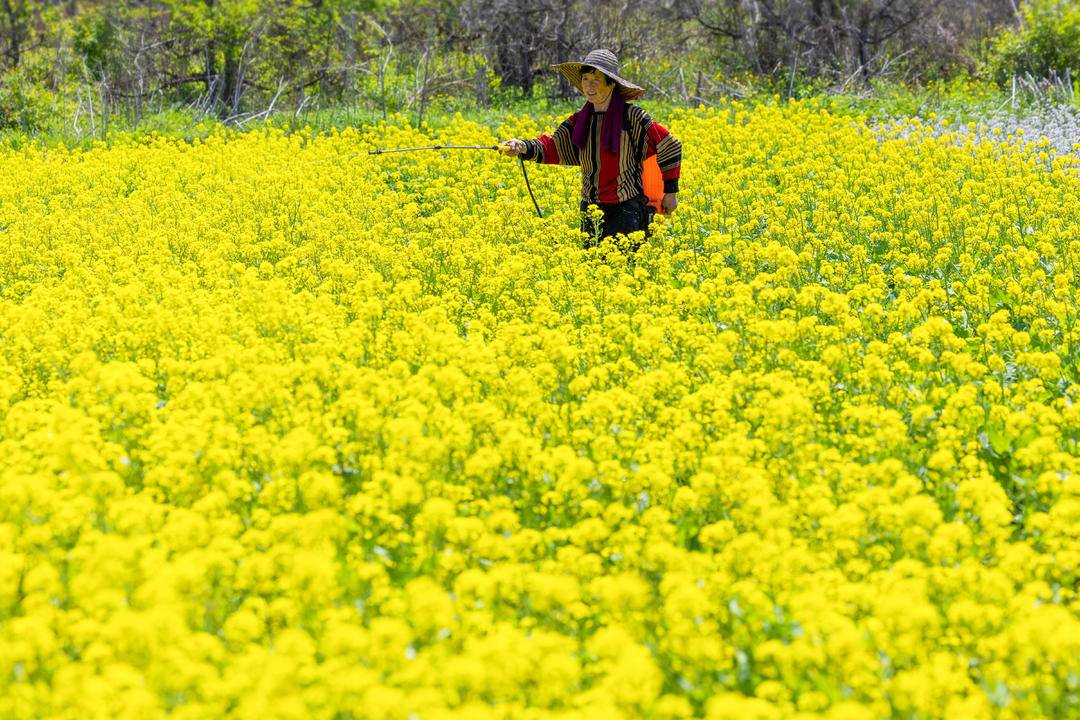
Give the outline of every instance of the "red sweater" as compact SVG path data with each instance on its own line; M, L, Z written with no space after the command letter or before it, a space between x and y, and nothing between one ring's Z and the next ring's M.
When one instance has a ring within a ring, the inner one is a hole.
M655 122L638 106L627 103L620 142L620 151L618 155L601 148L600 135L604 112L593 112L590 131L584 149L577 148L571 141L575 116L571 116L559 125L553 134L526 141L525 159L550 164L577 166L582 168L582 200L590 203L613 204L643 195L642 176L642 164L646 158L655 155L663 177L665 193L677 193L682 151L681 143L666 128Z

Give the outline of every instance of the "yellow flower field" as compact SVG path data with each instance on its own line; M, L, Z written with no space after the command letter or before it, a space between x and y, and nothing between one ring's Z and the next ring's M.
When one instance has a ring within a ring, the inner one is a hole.
M632 260L611 242L584 252L576 218L577 170L530 165L530 178L547 218L537 218L516 162L485 151L368 156L368 148L534 136L554 119L511 118L497 133L459 119L450 131L219 134L192 144L166 138L132 139L84 151L36 148L0 152L0 718L663 719L1080 718L1080 277L1080 164L1029 137L979 144L914 122L880 131L808 106L731 107L664 118L686 147L679 209Z

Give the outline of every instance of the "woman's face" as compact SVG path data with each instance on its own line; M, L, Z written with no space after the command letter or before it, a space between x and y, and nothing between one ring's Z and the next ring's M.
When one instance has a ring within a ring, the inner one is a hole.
M585 72L581 74L581 87L588 100L602 103L606 96L609 92L608 85L608 78L600 72L595 70Z

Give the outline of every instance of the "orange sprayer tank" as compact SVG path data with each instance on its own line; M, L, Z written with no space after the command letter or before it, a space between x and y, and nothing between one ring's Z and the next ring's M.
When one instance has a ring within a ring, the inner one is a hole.
M644 192L648 199L648 204L654 207L657 213L667 213L662 207L663 189L663 179L655 155L646 158L643 164L642 180Z

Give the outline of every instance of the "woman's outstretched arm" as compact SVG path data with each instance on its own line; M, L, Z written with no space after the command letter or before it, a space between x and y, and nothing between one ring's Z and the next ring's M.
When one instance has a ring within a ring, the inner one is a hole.
M574 116L570 116L550 135L544 135L532 140L509 139L501 143L501 151L508 155L521 155L524 159L546 164L558 164L570 166L580 166L580 157L578 148L572 143L572 137Z

